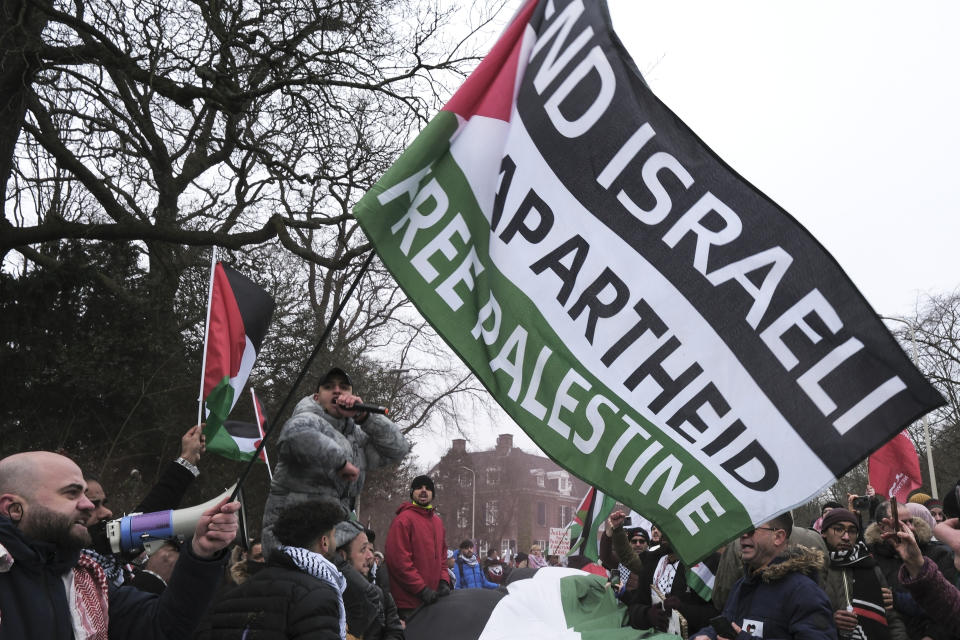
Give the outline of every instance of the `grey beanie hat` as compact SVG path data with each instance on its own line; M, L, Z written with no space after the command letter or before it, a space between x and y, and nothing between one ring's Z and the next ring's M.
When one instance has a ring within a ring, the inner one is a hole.
M335 528L335 541L336 549L339 549L349 544L359 534L364 532L364 527L355 521L347 520L337 524Z

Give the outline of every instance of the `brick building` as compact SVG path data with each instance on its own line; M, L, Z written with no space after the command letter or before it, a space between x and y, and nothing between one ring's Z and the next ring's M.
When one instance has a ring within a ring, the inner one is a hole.
M455 548L462 539L474 539L480 554L493 546L503 555L509 548L512 552L527 551L533 543L540 543L546 555L550 527L565 527L573 518L576 508L588 489L585 483L572 476L548 458L528 453L514 447L512 434L501 434L493 450L467 452L465 439L454 439L451 447L429 472L437 487L435 505L445 524L448 546Z

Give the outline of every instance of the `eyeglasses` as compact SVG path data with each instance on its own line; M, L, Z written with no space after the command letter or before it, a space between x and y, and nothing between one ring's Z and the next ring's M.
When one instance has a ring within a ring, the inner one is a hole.
M849 535L849 537L854 538L858 536L859 530L856 526L844 527L840 525L835 525L829 528L836 535L841 536L845 533Z
M755 532L761 530L765 530L773 532L779 530L784 530L779 528L765 527L755 527L755 528L745 532L740 535L750 537L754 536Z

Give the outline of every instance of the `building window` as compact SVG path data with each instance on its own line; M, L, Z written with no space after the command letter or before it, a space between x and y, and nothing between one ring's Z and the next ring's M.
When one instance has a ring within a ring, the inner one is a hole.
M488 485L496 485L500 483L500 469L496 467L488 467L486 470L486 481Z
M462 471L458 473L459 486L464 487L470 487L472 483L472 474L466 471Z
M461 529L465 529L469 528L470 522L470 510L471 510L469 506L463 505L458 508L457 513L457 527Z
M542 474L538 474L536 478L537 486L541 488L545 487L545 476Z
M501 558L504 559L513 557L514 551L516 548L516 541L512 539L502 539L501 542Z
M558 477L558 492L565 493L569 494L572 488L572 484L568 475L564 474Z
M568 505L560 505L560 521L559 526L564 527L572 521L572 507Z
M537 502L537 524L543 526L546 524L546 505L542 502Z
M544 556L546 556L548 552L548 548L547 543L545 540L535 540L536 543L540 548L543 553Z
M498 518L498 500L492 500L485 503L485 514L484 521L486 525L493 526L497 524Z

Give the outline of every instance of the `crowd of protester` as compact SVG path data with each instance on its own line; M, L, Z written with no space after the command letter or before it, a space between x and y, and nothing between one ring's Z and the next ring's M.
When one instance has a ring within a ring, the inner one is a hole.
M794 522L789 511L749 530L692 567L684 564L660 529L625 526L625 514L617 509L606 519L599 545L599 565L584 557L559 558L535 544L525 551L481 549L469 538L452 547L434 503L436 488L430 476L415 477L387 532L383 549L376 549L377 533L359 524L351 510L367 469L401 459L410 447L394 423L351 408L361 403L346 372L334 368L322 379L317 393L304 399L281 433L278 465L263 534L270 541L236 544L239 504L223 501L200 516L190 541L172 540L141 554L139 549L116 553L104 527L112 515L104 486L65 457L47 452L20 453L0 460L0 638L198 638L215 640L269 638L396 640L407 637L407 624L451 595L464 616L473 596L505 592L513 582L562 563L600 576L623 606L626 627L698 640L767 638L885 640L960 640L960 482L941 501L919 491L899 506L867 488L864 496L849 496L846 505L827 501L809 529ZM168 465L139 507L143 510L176 508L198 471L205 443L199 425L183 435L181 456ZM327 467L308 464L312 456Z

